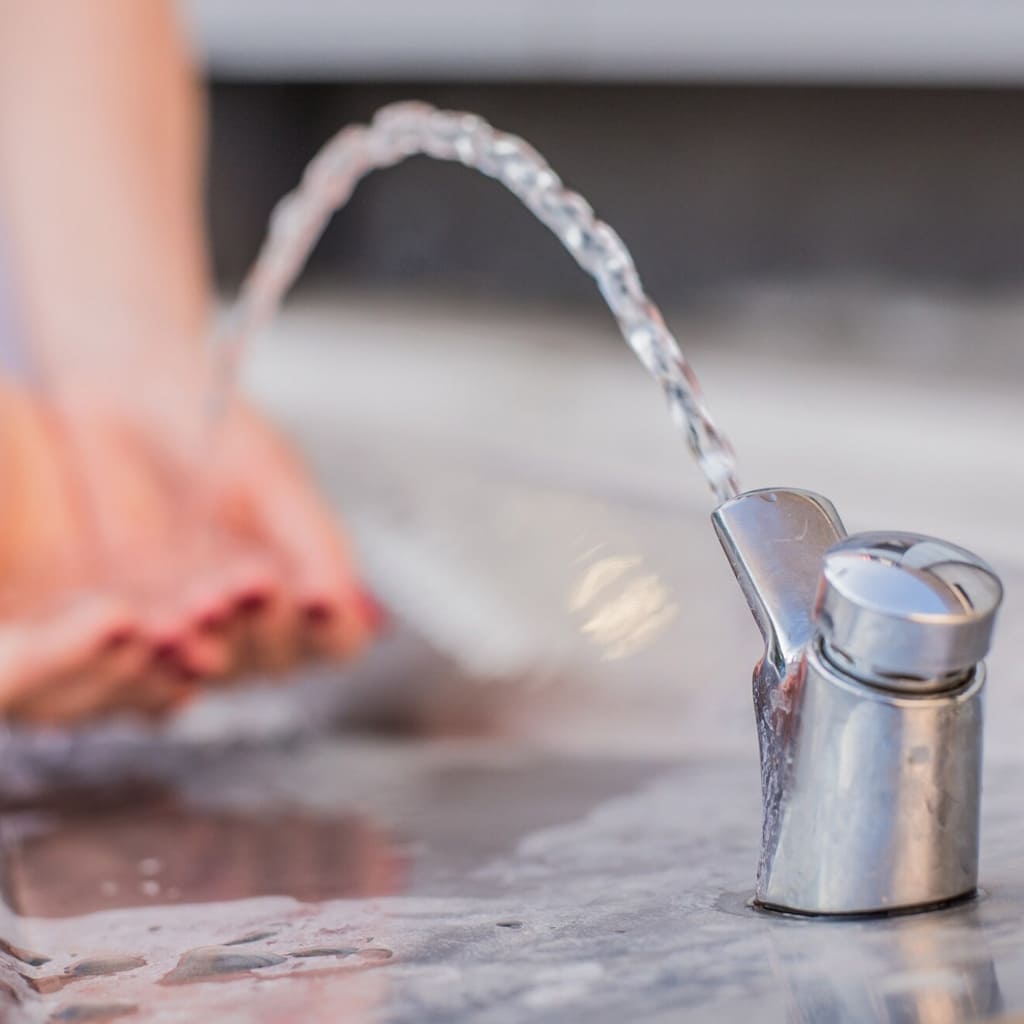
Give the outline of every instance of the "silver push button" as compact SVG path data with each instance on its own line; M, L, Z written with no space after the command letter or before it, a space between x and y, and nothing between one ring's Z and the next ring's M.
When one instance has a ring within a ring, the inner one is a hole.
M871 684L908 692L940 691L962 683L989 651L996 612L1002 598L1002 585L992 569L970 552L946 542L915 534L878 532L853 536L832 547L825 556L814 612L816 630L823 643L825 655L835 667Z

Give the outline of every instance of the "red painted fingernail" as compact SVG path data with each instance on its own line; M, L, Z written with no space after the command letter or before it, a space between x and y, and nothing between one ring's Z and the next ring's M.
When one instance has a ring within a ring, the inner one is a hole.
M386 609L380 602L368 589L358 588L355 593L355 604L361 616L369 629L375 632L384 627L389 622L389 615Z
M268 604L268 598L266 594L259 592L251 592L240 597L236 603L236 607L238 611L245 615L255 615L262 611Z
M178 665L180 651L177 645L169 640L158 644L153 648L152 657L154 663L164 667Z
M331 621L334 617L335 612L332 606L323 601L317 601L306 605L304 611L306 617L309 622L318 625L324 625Z
M108 653L112 653L122 648L135 638L136 634L134 630L129 627L124 627L109 634L105 640L103 646L103 650Z

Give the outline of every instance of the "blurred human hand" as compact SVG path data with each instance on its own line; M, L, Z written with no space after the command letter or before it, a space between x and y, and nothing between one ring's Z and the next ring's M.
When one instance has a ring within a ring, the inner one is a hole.
M79 397L60 407L24 387L0 383L0 485L5 500L0 525L0 713L11 719L60 724L130 709L152 715L167 713L207 685L254 673L279 674L310 658L352 658L362 649L380 622L380 610L359 586L344 537L294 452L262 415L238 402L226 415L209 452L145 413L145 403L130 405Z

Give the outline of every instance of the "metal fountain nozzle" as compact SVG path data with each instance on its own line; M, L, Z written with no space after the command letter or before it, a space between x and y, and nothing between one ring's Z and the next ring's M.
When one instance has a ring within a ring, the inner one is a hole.
M763 828L755 898L762 906L807 914L871 914L932 907L973 893L977 886L984 665L1003 588L993 569L970 552L940 540L909 533L871 533L848 536L831 502L807 491L772 489L747 492L721 505L713 514L714 527L764 638L765 654L754 670L754 697L762 772Z

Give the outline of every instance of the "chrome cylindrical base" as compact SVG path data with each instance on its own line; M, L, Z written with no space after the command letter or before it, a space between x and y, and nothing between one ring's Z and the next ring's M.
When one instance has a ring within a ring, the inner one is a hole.
M945 903L973 893L977 887L981 777L983 663L963 686L952 691L911 695L883 690L840 673L812 646L797 668L780 684L754 687L763 742L779 748L762 752L765 800L762 849L755 897L761 905L806 914L846 915L895 912Z

